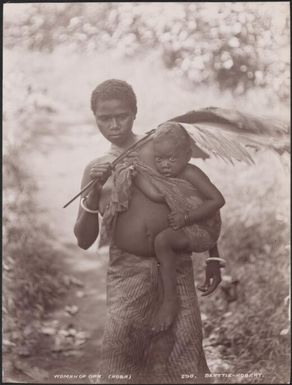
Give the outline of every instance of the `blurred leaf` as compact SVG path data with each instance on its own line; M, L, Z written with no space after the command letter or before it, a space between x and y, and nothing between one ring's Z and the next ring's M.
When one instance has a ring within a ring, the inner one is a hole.
M4 338L2 341L3 345L8 346L16 346L16 344L15 343L8 340Z
M71 315L75 315L79 310L78 306L74 305L70 306L66 306L65 309L66 312Z
M85 353L79 350L71 350L69 351L63 352L64 357L65 356L74 357L82 357L84 354Z
M49 373L45 370L37 367L36 366L32 367L28 364L19 361L13 362L16 369L22 372L32 379L40 382L48 378L49 377Z
M42 333L46 335L54 335L56 333L56 329L51 327L42 327L41 330Z
M75 294L77 298L83 298L86 294L84 291L78 290Z
M22 356L27 357L31 355L31 353L29 349L25 346L19 346L21 347L17 347L16 351L19 356Z

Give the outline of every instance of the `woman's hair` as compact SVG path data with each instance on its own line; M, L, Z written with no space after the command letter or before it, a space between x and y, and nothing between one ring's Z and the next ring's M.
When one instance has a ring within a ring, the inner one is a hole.
M96 87L92 93L91 98L91 110L95 115L96 108L99 100L103 100L116 99L124 101L129 107L133 112L136 116L137 110L137 101L136 96L132 88L126 81L115 79L110 79L103 82Z
M158 143L161 141L171 141L176 144L177 147L184 148L186 152L187 151L191 151L191 139L187 132L179 123L173 122L168 122L161 124L157 129L154 135L154 143Z

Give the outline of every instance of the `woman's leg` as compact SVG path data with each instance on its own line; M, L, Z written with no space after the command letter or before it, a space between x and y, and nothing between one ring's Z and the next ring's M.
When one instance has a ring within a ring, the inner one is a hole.
M176 284L176 262L177 254L176 252L189 249L190 247L188 239L184 232L180 230L175 231L168 227L157 235L154 241L154 247L157 258L159 262L163 287L163 301L158 313L157 321L153 329L158 332L165 330L170 327L176 316L178 307Z

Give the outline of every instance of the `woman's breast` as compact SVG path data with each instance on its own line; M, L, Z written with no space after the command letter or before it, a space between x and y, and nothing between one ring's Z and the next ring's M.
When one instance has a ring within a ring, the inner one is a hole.
M167 219L169 211L168 207L163 204L158 204L149 200L143 193L136 189L135 189L128 209L126 212L119 214L115 229L114 240L117 246L131 253L148 256L153 255L154 251L153 246L153 240L157 234L168 226Z

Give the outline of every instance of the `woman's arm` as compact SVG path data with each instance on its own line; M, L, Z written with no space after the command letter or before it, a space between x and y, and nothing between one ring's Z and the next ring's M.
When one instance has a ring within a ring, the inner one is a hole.
M190 221L193 223L207 218L214 214L218 210L225 204L225 200L221 193L216 187L209 179L205 173L197 167L193 165L189 164L186 169L184 175L185 179L189 181L202 195L204 200L202 204L198 207L192 211L188 213Z
M151 200L158 203L164 203L165 201L164 195L157 189L151 181L150 178L147 178L138 172L134 179L134 182L137 187Z
M103 185L110 174L109 169L109 163L98 164L98 162L92 162L85 169L81 184L81 190L92 178L100 177L100 182L95 184L95 186L88 192L84 192L81 197L81 200L84 196L88 196L87 197L85 204L87 208L94 211L98 210L100 197ZM79 204L79 209L77 219L74 228L74 233L77 239L78 245L81 248L86 250L94 243L98 236L99 230L99 226L98 213L94 214L90 213L86 211Z

